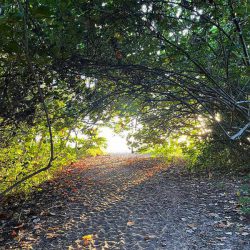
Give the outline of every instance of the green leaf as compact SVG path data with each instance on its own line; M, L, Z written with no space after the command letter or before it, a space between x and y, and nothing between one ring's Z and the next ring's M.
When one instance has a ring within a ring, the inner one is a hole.
M20 48L17 42L15 41L11 41L4 46L4 51L10 53L16 53L20 52Z
M49 17L51 16L51 12L49 8L46 6L40 6L36 8L31 10L31 12L34 17L41 18Z

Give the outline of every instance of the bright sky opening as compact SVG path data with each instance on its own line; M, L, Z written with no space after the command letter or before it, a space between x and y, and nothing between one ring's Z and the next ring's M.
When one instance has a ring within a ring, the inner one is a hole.
M111 129L107 127L104 127L100 129L100 133L99 135L106 138L107 140L107 147L106 152L109 153L131 153L131 151L128 146L126 140L126 133L122 133L122 135L117 134Z

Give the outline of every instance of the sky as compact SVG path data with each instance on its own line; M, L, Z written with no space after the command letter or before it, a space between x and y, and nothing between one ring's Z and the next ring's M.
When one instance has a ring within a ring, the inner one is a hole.
M124 132L122 135L116 134L111 129L107 127L104 127L100 129L100 133L99 135L106 138L107 139L107 143L108 145L106 151L108 153L131 153L131 151L128 147L126 141L126 135Z

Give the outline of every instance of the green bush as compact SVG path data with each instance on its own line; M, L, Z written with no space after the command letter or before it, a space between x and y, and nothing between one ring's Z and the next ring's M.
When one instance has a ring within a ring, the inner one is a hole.
M179 164L183 159L183 150L181 146L174 142L174 140L170 140L169 142L165 142L165 143L161 145L157 145L150 149L148 149L144 152L146 153L150 153L153 157L162 157L166 163L173 164Z
M249 172L250 168L250 161L249 148L245 145L227 144L219 142L211 141L208 139L201 140L197 140L187 137L186 137L185 141L179 141L180 137L176 137L174 138L170 138L164 143L154 146L143 151L144 152L150 153L155 157L161 157L168 163L175 163L180 162L184 164L189 170L194 171L212 171L216 170L228 172L232 171L233 172L241 171L242 172Z
M9 140L2 144L0 148L0 192L2 192L10 186L29 174L34 172L46 166L48 163L50 156L50 146L49 135L45 126L34 127L23 126L17 131L15 136L12 135ZM94 156L103 154L103 148L105 148L105 139L99 137L97 133L85 136L86 137L80 139L74 136L70 133L68 128L64 127L53 131L55 158L50 169L40 173L29 179L16 188L14 191L20 191L29 192L34 187L48 179L52 178L55 172L64 166L82 157L89 155Z

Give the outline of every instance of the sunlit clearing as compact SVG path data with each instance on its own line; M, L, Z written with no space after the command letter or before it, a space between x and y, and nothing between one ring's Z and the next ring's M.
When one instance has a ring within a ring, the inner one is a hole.
M107 140L107 147L106 152L109 153L131 153L131 151L128 147L126 140L126 134L124 133L121 135L114 133L111 128L106 127L104 127L100 129L100 136L105 137Z
M177 141L179 142L177 143L186 143L187 145L187 147L190 143L188 139L188 136L184 135L183 135L179 137Z

